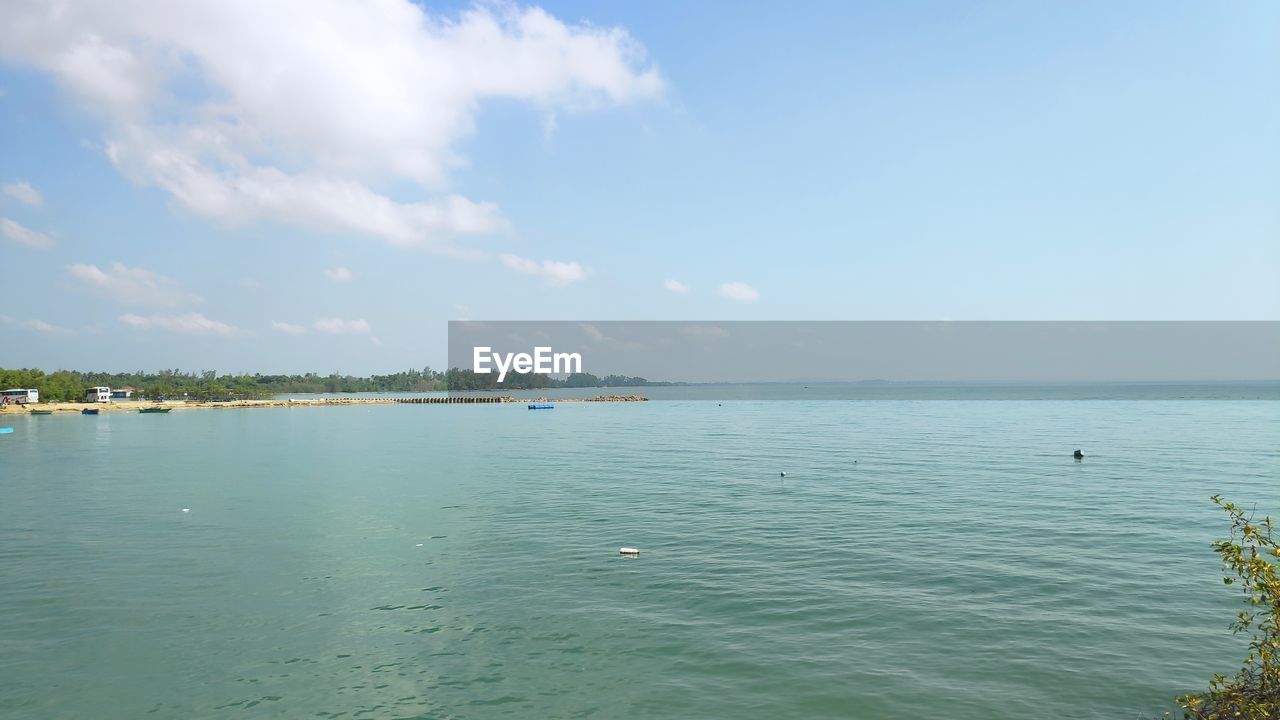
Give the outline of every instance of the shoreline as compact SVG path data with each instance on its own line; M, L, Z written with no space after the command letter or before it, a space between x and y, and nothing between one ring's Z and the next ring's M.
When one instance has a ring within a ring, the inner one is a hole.
M649 401L645 397L634 395L625 396L613 395L582 398L516 398L509 396L468 396L398 397L386 397L368 398L358 397L298 398L263 400L203 401L127 401L103 403L71 402L40 403L33 405L10 405L0 409L0 415L27 415L34 409L51 411L56 414L80 413L82 409L96 409L102 412L136 412L142 408L161 407L173 410L210 409L275 408L405 404L424 405L485 404L520 404L536 402L565 403L610 402L620 403Z

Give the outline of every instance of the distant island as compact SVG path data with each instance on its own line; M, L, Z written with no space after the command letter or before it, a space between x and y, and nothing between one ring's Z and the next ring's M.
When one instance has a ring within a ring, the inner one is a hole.
M262 399L286 393L439 392L458 392L544 389L667 386L684 384L650 381L644 378L612 374L601 377L588 373L576 373L560 379L543 374L508 373L502 384L497 383L497 373L477 374L469 369L452 368L441 373L428 367L389 374L364 377L332 373L324 376L314 373L286 375L249 374L219 375L216 371L186 372L177 369L152 372L113 373L60 370L48 373L38 369L0 369L0 389L17 388L37 389L42 402L74 402L82 399L88 387L130 388L135 396L151 400L184 399L203 401Z

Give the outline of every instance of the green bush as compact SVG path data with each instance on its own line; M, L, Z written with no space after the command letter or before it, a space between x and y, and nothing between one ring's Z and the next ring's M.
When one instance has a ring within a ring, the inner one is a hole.
M1212 500L1231 516L1231 529L1229 538L1213 544L1228 574L1224 578L1225 585L1238 587L1244 596L1246 608L1238 613L1231 626L1234 633L1248 633L1250 653L1235 676L1215 675L1207 692L1177 698L1186 718L1197 720L1277 720L1280 716L1280 575L1276 566L1280 553L1271 516L1258 521L1235 504L1223 501L1219 495Z

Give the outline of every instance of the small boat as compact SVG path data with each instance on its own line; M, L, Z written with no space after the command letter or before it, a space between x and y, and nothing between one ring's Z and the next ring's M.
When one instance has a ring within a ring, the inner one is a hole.
M531 410L550 409L554 409L554 405L550 403L529 403L527 408Z
M10 434L14 432L13 427L4 427L0 429L0 434Z
M100 411L98 408L85 408L81 410L82 415L98 415Z
M160 407L147 407L145 408L140 408L138 412L143 414L156 413L168 413L172 408Z
M46 409L33 409L29 411L29 414L34 415L52 415L54 411Z

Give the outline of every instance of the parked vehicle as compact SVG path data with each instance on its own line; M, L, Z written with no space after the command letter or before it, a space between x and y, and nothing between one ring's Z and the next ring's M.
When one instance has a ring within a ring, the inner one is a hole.
M3 390L0 401L6 404L17 404L21 405L38 403L39 399L39 391L36 389L15 389Z

